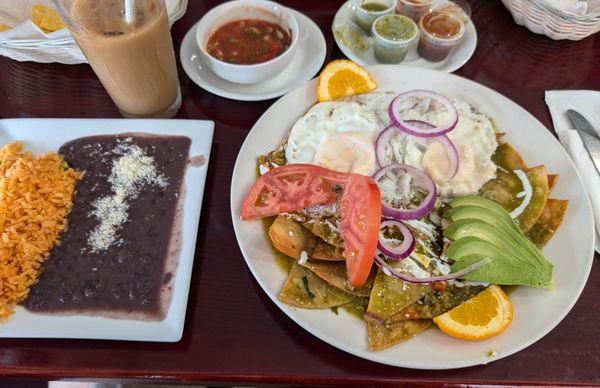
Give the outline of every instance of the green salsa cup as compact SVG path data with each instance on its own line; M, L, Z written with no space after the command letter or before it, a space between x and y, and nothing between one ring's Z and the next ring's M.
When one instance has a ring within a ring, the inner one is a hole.
M383 63L398 63L404 60L411 46L415 45L419 37L419 31L415 22L408 17L401 15L384 15L375 20L372 27L372 34L375 38L374 51L375 56L378 62Z
M371 28L375 20L381 16L393 14L397 5L397 0L354 0L354 7L357 24L369 35L371 32Z

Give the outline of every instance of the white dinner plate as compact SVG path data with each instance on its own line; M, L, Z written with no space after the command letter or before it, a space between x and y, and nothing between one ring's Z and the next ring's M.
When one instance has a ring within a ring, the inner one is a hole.
M236 100L249 101L265 100L281 96L313 78L317 73L325 60L326 50L326 44L325 39L319 27L311 20L300 12L290 9L289 10L297 20L301 36L299 40L296 54L292 62L284 71L265 82L249 85L236 84L225 80L217 76L203 63L195 37L197 24L192 27L185 36L180 48L180 59L185 72L198 86L210 92L220 96Z
M311 310L297 308L281 303L277 298L286 276L275 260L260 221L240 221L242 200L256 178L256 157L278 147L292 126L316 101L316 80L298 88L277 101L263 115L252 128L239 152L232 177L231 196L232 219L237 239L247 264L259 284L276 305L295 322L315 336L340 349L363 358L389 365L423 369L448 369L487 363L510 355L530 345L541 338L556 326L570 310L578 298L587 280L593 258L594 229L591 208L579 175L564 149L546 128L523 108L495 91L467 79L437 71L391 65L380 65L367 67L383 91L403 92L414 89L434 90L447 96L460 98L478 107L480 111L494 119L499 128L507 133L504 139L516 148L530 166L545 164L550 173L560 173L560 179L551 197L570 200L563 224L543 251L554 266L555 290L520 287L510 294L515 310L513 324L500 335L487 340L471 342L452 338L433 328L407 341L381 351L369 351L365 322L341 310L337 316L328 310Z
M190 157L201 155L207 160L201 167L188 166L183 181L185 194L183 206L182 243L178 266L175 275L172 299L164 320L155 322L79 315L64 316L32 313L19 305L6 323L0 324L0 338L66 338L169 342L178 342L182 336L186 312L190 281L195 251L196 239L205 181L212 141L214 123L210 121L195 120L121 119L0 119L0 146L19 140L24 143L24 148L38 154L58 150L61 145L68 141L85 136L118 134L128 132L139 132L166 135L179 135L191 138Z
M476 49L477 41L477 33L472 20L467 26L463 40L456 48L454 48L445 60L438 62L431 62L419 57L416 51L416 46L411 49L407 55L406 59L398 65L445 71L449 73L461 68L471 57ZM354 7L353 1L349 0L338 11L335 16L332 26L335 42L347 58L363 66L380 64L374 56L373 45L373 38L365 36L365 42L368 47L366 50L358 50L346 45L340 40L336 30L341 26L351 23L355 24Z

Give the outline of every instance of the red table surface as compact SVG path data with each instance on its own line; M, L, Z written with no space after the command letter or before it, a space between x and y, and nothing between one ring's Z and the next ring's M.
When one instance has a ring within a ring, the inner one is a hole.
M229 191L231 175L237 153L248 131L273 101L255 102L238 102L212 95L197 86L180 70L184 102L177 118L214 120L216 125L199 233L184 334L181 342L170 344L109 341L0 339L0 375L47 379L64 378L135 378L190 382L315 384L384 385L406 382L435 383L509 383L600 384L600 326L599 319L600 270L596 259L586 288L572 311L554 330L532 346L514 355L487 365L446 371L411 370L381 365L349 355L317 339L290 320L272 303L258 285L247 268L235 239L230 216ZM479 39L474 57L456 73L496 90L523 106L550 129L552 123L543 99L545 89L600 89L600 34L578 42L556 41L532 33L517 25L499 0L472 0L473 16ZM0 56L0 117L120 117L88 65L69 66L56 64L19 63ZM291 0L282 3L305 13L320 26L327 40L327 60L343 57L333 40L330 27L335 12L343 1ZM187 29L219 1L191 0L185 17L172 27L177 49Z

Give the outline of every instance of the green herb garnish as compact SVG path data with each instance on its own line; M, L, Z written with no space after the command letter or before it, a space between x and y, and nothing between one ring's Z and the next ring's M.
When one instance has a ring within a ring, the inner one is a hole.
M306 276L303 276L302 278L303 284L306 290L308 295L311 299L315 298L315 296L310 290L308 280Z

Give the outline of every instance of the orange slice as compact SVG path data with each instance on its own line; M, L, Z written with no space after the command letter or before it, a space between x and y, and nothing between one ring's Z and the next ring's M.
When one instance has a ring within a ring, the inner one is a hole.
M513 306L511 301L498 285L492 285L473 298L465 302L446 313L432 319L444 333L456 338L468 340L479 340L489 338L497 335L501 333L511 324L513 317Z
M357 94L367 93L377 88L377 85L371 76L364 68L349 60L336 60L331 62L324 68L319 77L317 91L317 97L320 102L333 100Z

